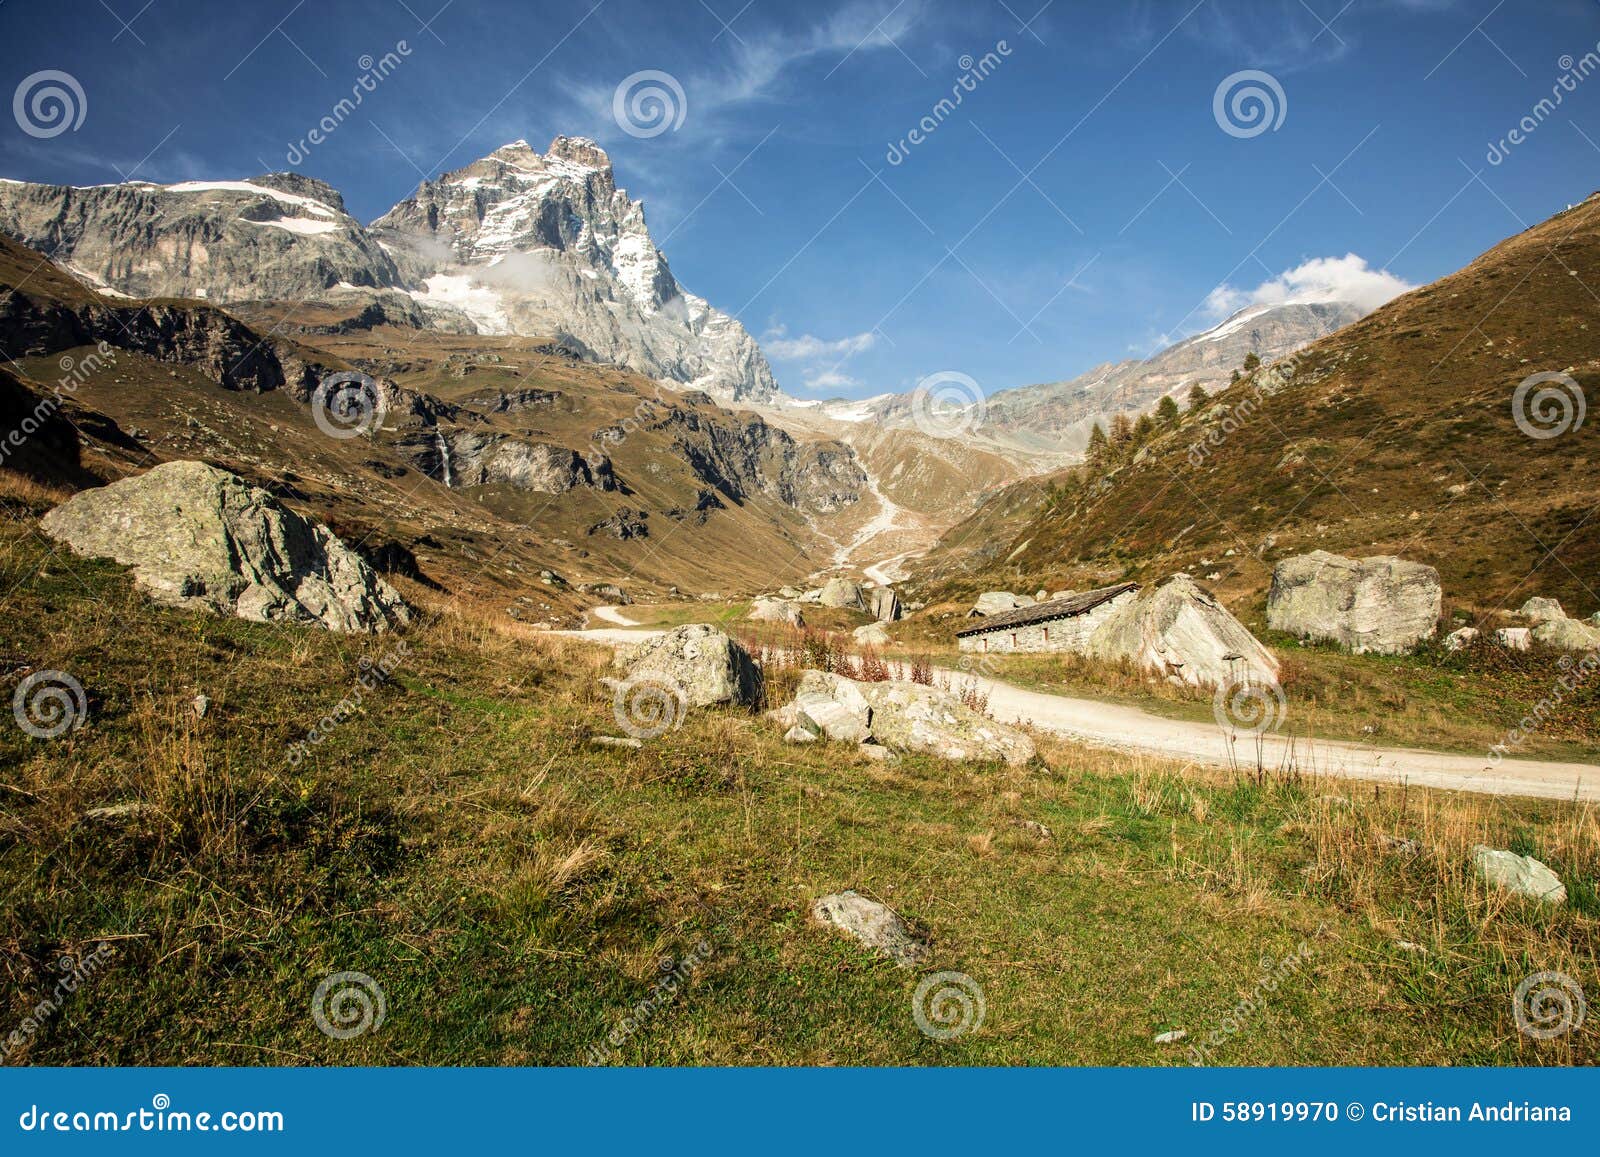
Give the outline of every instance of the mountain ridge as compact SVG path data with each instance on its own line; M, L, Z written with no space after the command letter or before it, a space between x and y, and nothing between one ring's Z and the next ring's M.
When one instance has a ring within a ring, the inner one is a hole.
M0 230L49 257L88 286L109 296L196 298L225 304L250 300L337 301L356 295L417 323L451 332L553 337L591 357L734 402L767 400L778 393L777 382L759 346L739 322L681 287L648 232L642 204L617 187L608 155L588 138L559 136L545 155L519 140L419 188L368 226L351 217L337 189L297 173L267 174L243 180L186 181L168 185L140 182L81 187L0 180Z

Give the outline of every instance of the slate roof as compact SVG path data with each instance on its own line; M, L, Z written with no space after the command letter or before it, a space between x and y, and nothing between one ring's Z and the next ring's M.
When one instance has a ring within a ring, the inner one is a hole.
M1139 583L1126 582L1028 606L977 620L975 625L956 632L958 638L1004 630L1081 615L1126 592L1139 589Z

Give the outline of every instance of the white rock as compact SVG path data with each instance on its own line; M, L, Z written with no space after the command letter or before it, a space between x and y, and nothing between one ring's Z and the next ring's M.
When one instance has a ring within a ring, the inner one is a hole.
M1497 888L1552 904L1563 904L1568 897L1565 886L1552 870L1536 859L1506 850L1493 849L1485 845L1476 845L1472 850L1474 866L1481 878Z
M1536 596L1528 599L1517 613L1535 622L1542 622L1568 618L1557 599Z
M1444 647L1450 651L1458 651L1468 646L1478 638L1480 633L1478 629L1473 627L1463 627L1450 632L1444 639Z
M1517 651L1526 651L1530 649L1531 643L1531 629L1524 627L1498 628L1494 634L1495 641L1504 648Z
M821 897L812 903L811 912L814 920L838 929L865 946L882 954L902 968L910 968L926 962L931 955L927 946L912 935L902 919L887 906L862 896L851 889L843 892Z

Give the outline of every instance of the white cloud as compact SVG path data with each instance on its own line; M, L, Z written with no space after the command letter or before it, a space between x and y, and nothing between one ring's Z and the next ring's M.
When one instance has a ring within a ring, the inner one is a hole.
M773 359L788 361L815 360L826 358L844 359L871 349L876 341L876 333L869 331L833 340L822 339L809 334L804 334L794 338L788 337L784 327L776 326L761 337L762 349Z
M1341 257L1313 258L1249 290L1225 284L1215 288L1206 299L1205 310L1220 319L1248 306L1337 301L1349 302L1369 312L1416 286L1384 270L1371 268L1361 256L1351 253Z
M832 369L826 369L805 374L803 384L806 389L814 391L849 389L859 387L862 383L849 375Z

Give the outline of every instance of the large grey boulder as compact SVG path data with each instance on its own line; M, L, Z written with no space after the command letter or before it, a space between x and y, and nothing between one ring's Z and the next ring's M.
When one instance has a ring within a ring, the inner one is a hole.
M1087 653L1101 659L1130 662L1142 670L1191 686L1264 685L1277 681L1278 659L1209 593L1184 574L1177 574L1160 586L1142 589L1135 599L1113 611L1088 639Z
M748 618L754 621L773 622L783 623L798 628L803 628L805 624L799 605L792 601L759 596L752 602Z
M132 568L135 581L160 603L259 621L315 623L336 631L380 631L410 621L410 611L398 593L328 529L284 507L273 495L233 474L198 461L160 463L142 475L76 494L43 517L42 530L86 557L107 557Z
M895 622L901 617L900 601L895 591L889 587L877 587L864 592L867 602L867 610L878 622Z
M916 967L930 959L930 949L913 935L899 916L886 906L862 896L851 889L816 899L811 906L812 917L819 923L838 929L866 947L880 953L902 968Z
M680 626L634 646L619 649L614 663L628 672L624 683L652 682L671 688L686 707L703 707L718 704L753 705L759 701L762 684L761 672L746 649L723 631L706 623Z
M1528 599L1520 609L1519 614L1535 622L1542 622L1567 619L1567 617L1559 601L1552 598L1535 596Z
M1531 631L1531 640L1548 647L1571 652L1589 652L1600 650L1600 629L1582 621L1562 617L1558 619L1548 619L1540 622Z
M863 611L867 609L867 603L863 589L856 583L841 577L831 578L821 589L818 600L824 606L835 608L845 608Z
M1275 567L1268 599L1268 626L1308 639L1334 642L1346 650L1356 653L1400 654L1434 634L1443 601L1437 571L1432 567L1391 556L1375 556L1359 560L1318 551L1281 560Z
M1472 850L1474 867L1481 878L1496 888L1554 904L1563 904L1567 898L1567 891L1563 883L1548 866L1532 857L1519 855L1508 850L1493 849L1485 845L1476 845Z
M852 631L852 638L859 646L881 647L889 645L892 641L891 637L879 622L872 622L856 628Z
M796 725L835 741L857 743L865 742L871 735L872 707L855 681L817 671L807 671L802 677L792 704Z
M820 671L807 671L802 678L794 701L769 713L781 726L806 728L808 720L830 738L856 742L869 738L893 750L916 752L956 761L1002 760L1015 766L1029 763L1037 753L1033 741L1018 729L993 721L963 704L957 697L941 689L904 681L863 682Z
M1017 594L1007 591L992 591L980 594L974 605L968 613L969 617L976 616L989 616L1003 613L1023 607L1034 605L1035 600L1030 596Z

